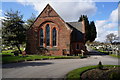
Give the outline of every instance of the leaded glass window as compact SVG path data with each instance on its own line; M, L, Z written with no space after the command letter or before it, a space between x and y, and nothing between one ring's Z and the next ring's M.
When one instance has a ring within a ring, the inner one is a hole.
M80 47L78 43L77 42L76 49L80 49Z
M43 46L43 29L41 27L40 32L40 46Z
M57 33L56 28L53 28L52 32L53 34L52 33L52 38L53 40L52 39L53 46L56 46L56 41Z
M49 46L50 46L50 27L48 23L46 26L46 45Z

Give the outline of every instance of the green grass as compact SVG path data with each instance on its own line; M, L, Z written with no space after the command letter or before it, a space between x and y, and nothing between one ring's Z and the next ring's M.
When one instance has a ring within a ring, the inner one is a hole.
M96 50L96 51L109 55L109 53L112 53L112 51L105 51L97 49L93 47L92 49Z
M11 56L15 54L11 53L0 53L0 55L11 55Z
M110 54L108 53L112 51L107 52L109 51L98 50L100 49L95 49L95 50L105 54Z
M22 57L22 54L19 54L19 56L14 56L14 53L10 53L16 50L6 50L5 52L5 50L1 52L0 55L0 56L4 56L2 58L2 62L5 63L19 62L22 61L31 60L44 59L68 59L79 58L79 56L49 56L35 55L28 55L24 57Z
M33 55L29 55L24 57L20 56L10 56L2 57L2 62L5 63L18 62L18 61L29 60L40 59L47 58L51 58L53 57L43 56Z
M120 55L110 54L108 53L112 53L112 51L107 52L109 51L104 51L96 49L93 48L93 49L103 53L108 54L111 56L113 57L120 58Z
M70 59L73 58L71 59L75 58L79 58L75 56L48 56L34 55L28 55L24 57L23 58L21 54L20 56L8 56L2 57L2 61L3 63L7 63L18 62L28 60L32 60L45 59Z
M110 54L110 56L118 58L120 58L120 55Z
M108 51L96 50L103 53L108 53Z
M10 53L14 51L12 50L6 50L5 52L5 50L1 52L0 55L4 54L7 55L11 55L13 53Z
M92 47L90 47L94 50L98 50L96 48Z
M10 52L17 51L17 49L14 50L5 50L1 51L0 55L12 55L14 54ZM23 51L23 48L21 48L21 51Z
M76 69L71 71L66 75L66 79L69 80L80 80L81 74L86 71L92 69L97 68L97 65L92 65L94 66L89 66ZM120 65L103 65L106 66L112 67L116 66L120 67Z
M10 53L14 51L12 50L6 50L2 51L2 53Z
M9 55L13 56L15 54L11 52L16 51L14 50L3 50L0 54L1 55Z
M14 51L12 50L8 50L6 51L2 51L2 53L0 53L0 56L5 55L15 56L14 55L14 53L10 53ZM21 55L20 53L19 55Z

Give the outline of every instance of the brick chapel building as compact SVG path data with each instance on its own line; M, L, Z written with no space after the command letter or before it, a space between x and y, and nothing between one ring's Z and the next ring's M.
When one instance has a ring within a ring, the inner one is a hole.
M85 25L84 20L80 22L65 22L56 12L52 7L48 4L36 19L27 32L27 39L26 50L27 54L41 54L44 52L41 50L45 50L45 53L49 55L72 55L81 54L81 50L83 50L85 54L87 51L85 45Z

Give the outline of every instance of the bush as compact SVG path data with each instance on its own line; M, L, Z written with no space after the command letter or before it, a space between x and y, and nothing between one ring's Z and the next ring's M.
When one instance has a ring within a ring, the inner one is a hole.
M11 53L14 53L14 56L19 56L19 51L18 50Z
M101 61L99 61L98 68L99 69L103 69L103 66Z
M119 73L117 72L112 72L109 76L110 80L119 80L120 78Z
M79 56L82 60L82 58L87 58L87 56L85 55L81 56L83 55L79 55Z

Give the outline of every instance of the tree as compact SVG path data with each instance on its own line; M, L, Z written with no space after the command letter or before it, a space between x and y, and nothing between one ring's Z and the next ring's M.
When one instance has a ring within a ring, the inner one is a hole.
M89 25L89 21L87 15L81 15L81 16L78 21L79 22L83 21L84 19L85 23L85 28L86 26L85 31L86 31L85 40L86 38L85 42L86 42L89 40L90 36L89 33L90 35L90 32L88 28L90 28Z
M113 34L115 33L111 33L107 35L106 36L106 41L110 42L112 44L114 41L115 39L116 41L117 35Z
M90 21L90 42L93 42L95 39L97 34L95 24L93 20L91 23Z
M90 24L87 16L88 15L81 15L81 16L78 21L79 22L80 22L84 20L85 22L85 26L86 28L85 29L86 33L85 38L85 42L89 41L92 42L95 40L97 34L96 29L94 22L95 21L91 21Z
M20 45L24 43L25 43L26 39L26 29L24 27L24 21L22 20L23 16L22 14L21 16L19 11L15 11L9 10L11 11L7 11L4 15L5 15L5 19L3 19L2 25L3 23L2 34L3 44L8 45L16 46L18 49L21 54L22 52L20 49Z
M26 29L28 29L34 22L36 18L36 17L32 12L32 16L26 21L27 25L26 23Z

